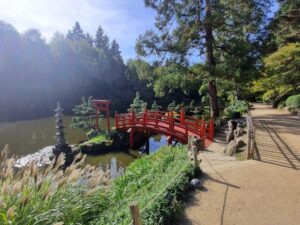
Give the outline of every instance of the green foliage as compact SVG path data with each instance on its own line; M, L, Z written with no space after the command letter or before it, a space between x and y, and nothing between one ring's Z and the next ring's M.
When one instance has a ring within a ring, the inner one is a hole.
M100 134L92 138L85 142L84 143L84 144L88 143L93 144L97 144L105 142L109 141L108 140L108 139L107 135L103 134Z
M276 43L279 47L283 46L288 43L300 42L300 1L298 0L279 0L280 5L280 9L279 10L276 14L274 19L271 24L270 28L271 32L274 36L275 41Z
M246 101L242 100L234 100L226 109L225 107L224 114L225 118L229 119L233 119L239 117L240 117L241 114L246 113L249 107L249 105Z
M156 100L155 99L151 107L151 110L156 111L162 110L161 109L162 107L161 106L157 104Z
M98 38L100 34L94 40L92 36L84 31L78 22L70 30L66 35L59 33L55 33L49 42L46 42L38 30L34 29L30 29L21 34L9 24L0 21L0 75L0 102L1 106L0 111L0 120L16 120L33 118L51 115L58 99L61 103L63 108L68 112L80 101L82 96L93 96L98 99L112 99L114 110L125 110L130 103L130 98L134 95L135 91L130 87L124 73L125 67L117 42L113 40L110 42L103 30L102 36L106 38L106 44L100 44ZM10 101L7 101L7 96L10 96ZM16 105L18 105L18 110L15 109Z
M73 128L79 128L85 131L95 130L96 128L96 120L95 122L96 115L96 111L93 107L93 99L91 95L87 100L83 97L82 98L82 103L78 105L77 104L73 110L76 116L72 117L72 122L70 126ZM99 121L99 126L100 128L101 124L103 116L100 114L98 115Z
M286 105L291 111L294 110L300 109L300 94L296 95L294 95L287 98L286 103Z
M161 225L166 224L171 221L173 216L177 214L181 205L179 201L189 185L189 179L193 176L195 168L188 159L186 152L186 146L177 148L165 147L161 148L158 152L152 155L146 156L133 162L126 170L125 174L115 180L112 186L112 202L115 204L114 207L108 209L100 220L104 224L116 224L125 225L129 224L131 219L129 213L128 206L132 201L137 201L141 210L143 224L150 225Z
M299 68L300 60L300 43L294 43L292 44L288 44L280 48L275 52L264 59L265 67L265 72L260 80L254 82L253 91L256 92L263 92L263 101L269 102L273 101L279 97L291 92L296 92L299 90L300 82L300 72Z
M296 90L299 88L300 82L300 72L299 68L300 60L300 43L296 43L292 44L288 44L285 46L280 48L274 53L267 57L264 61L265 65L265 69L267 77L271 78L273 85L289 85Z
M53 170L53 163L45 170L39 170L33 163L15 175L13 171L14 159L1 158L1 185L0 196L1 200L0 215L0 224L7 225L14 225L23 224L29 225L40 224L51 225L56 223L73 224L105 225L109 224L128 225L131 220L128 205L134 201L139 203L144 225L161 225L168 224L182 207L181 201L184 193L189 186L190 178L194 175L195 167L188 158L185 145L178 148L164 147L155 153L136 160L127 168L125 174L112 182L108 178L108 173L102 171L98 168L88 166L82 167L83 160L73 164L63 172L59 168L63 162L63 158L59 158L58 163Z
M145 103L141 98L140 100L140 96L139 92L136 92L136 95L134 99L132 104L130 104L130 109L127 110L132 111L133 111L137 113L143 112L147 105L146 101Z

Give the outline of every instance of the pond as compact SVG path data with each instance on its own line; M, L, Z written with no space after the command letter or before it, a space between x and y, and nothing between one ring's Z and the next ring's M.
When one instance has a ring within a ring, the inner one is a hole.
M54 117L48 117L39 119L22 121L0 123L0 149L1 151L5 144L9 145L10 155L24 156L30 154L47 146L55 144L55 126ZM107 154L95 156L87 156L86 163L97 166L108 168L111 170L113 176L122 173L126 167L135 159L139 156L139 152L134 150L122 151L117 150ZM85 139L86 137L85 133L79 129L71 129L69 126L71 122L71 116L64 116L66 139L69 144L76 144ZM166 140L164 136L155 136L150 138L150 153L155 151L161 146L166 145ZM111 126L114 126L114 119L111 117ZM106 121L103 121L102 127L105 129Z

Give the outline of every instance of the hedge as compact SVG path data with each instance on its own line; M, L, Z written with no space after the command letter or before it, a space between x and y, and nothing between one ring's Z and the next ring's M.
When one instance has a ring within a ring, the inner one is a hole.
M293 95L287 98L286 102L286 106L287 106L289 110L295 110L300 109L300 94L296 95Z

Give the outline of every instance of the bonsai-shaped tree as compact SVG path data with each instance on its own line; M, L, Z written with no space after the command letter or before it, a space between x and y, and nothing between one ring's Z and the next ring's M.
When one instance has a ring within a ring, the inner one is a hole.
M83 97L82 98L82 103L78 105L77 104L73 110L76 116L72 117L71 129L72 128L79 128L83 130L88 132L96 129L96 123L95 119L96 117L95 113L96 113L95 109L93 107L93 100L91 95L87 100ZM104 115L100 114L98 116L99 120L99 124L101 124Z
M176 105L175 110L176 112L180 112L181 109L186 107L185 106L184 102L183 101L181 104Z
M153 111L159 111L162 107L161 106L157 104L156 100L155 99L151 107L152 112Z
M176 106L176 103L174 99L167 107L168 111L174 111Z
M136 97L134 99L132 104L130 104L130 108L129 111L133 111L137 113L139 113L143 111L144 111L145 107L146 109L147 103L140 99L140 95L139 92L136 92Z

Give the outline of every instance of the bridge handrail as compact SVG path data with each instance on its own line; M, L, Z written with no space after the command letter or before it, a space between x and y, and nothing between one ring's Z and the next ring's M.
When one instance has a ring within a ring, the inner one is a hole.
M136 125L140 126L141 125L146 127L147 125L153 126L158 129L160 128L172 133L175 133L180 136L184 135L187 138L189 130L190 131L202 137L206 137L212 141L214 134L214 126L212 118L208 124L204 119L199 119L194 117L186 116L182 109L179 114L175 112L165 111L149 111L145 110L144 112L136 113L134 111L127 113L120 114L116 113L115 116L115 124L116 128L124 128ZM178 127L182 129L181 131L174 129L174 126Z

